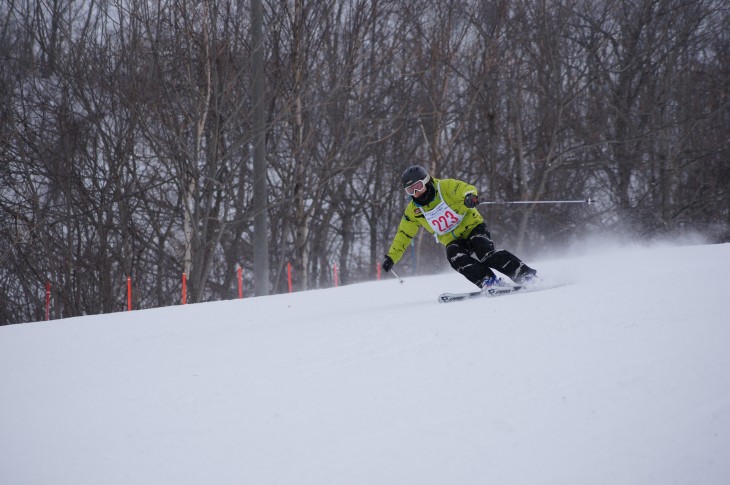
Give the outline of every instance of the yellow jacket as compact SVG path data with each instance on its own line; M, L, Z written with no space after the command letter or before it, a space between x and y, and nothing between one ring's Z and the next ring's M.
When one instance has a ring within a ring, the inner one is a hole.
M419 227L423 227L432 234L436 233L423 214L422 209L427 212L433 209L444 200L455 213L465 216L455 229L448 233L436 236L440 243L447 245L457 239L466 239L477 225L485 221L476 208L469 208L464 205L464 198L468 193L477 194L476 188L462 181L454 179L433 179L436 193L434 199L425 206L421 207L412 198L407 206L387 255L395 262L399 261L413 238L417 234Z

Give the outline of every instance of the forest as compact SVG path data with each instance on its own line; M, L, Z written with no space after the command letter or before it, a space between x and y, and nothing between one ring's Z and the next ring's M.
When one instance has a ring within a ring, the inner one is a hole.
M730 4L716 0L263 0L263 64L253 64L252 0L4 0L0 10L0 325L45 320L45 285L52 285L51 319L126 310L128 277L133 283L134 309L180 304L182 273L186 275L188 303L236 298L238 266L243 269L243 296L286 292L290 264L295 290L332 287L336 264L340 285L374 279L408 202L399 178L407 166L420 163L438 178L460 178L478 187L482 201L596 200L595 204L535 204L481 207L495 242L527 259L586 237L619 237L628 243L700 235L710 242L730 242ZM435 272L447 266L442 247L422 230L409 254L395 267L402 276ZM266 177L254 177L254 77L262 74ZM268 281L255 281L254 220L261 206L266 214ZM254 197L256 186L265 188L265 200Z

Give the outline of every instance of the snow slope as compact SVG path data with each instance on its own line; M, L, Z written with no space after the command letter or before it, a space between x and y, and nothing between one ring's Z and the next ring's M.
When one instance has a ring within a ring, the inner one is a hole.
M570 259L535 262L540 272L574 283L552 290L442 305L435 300L438 292L470 290L471 286L456 273L406 279L401 286L396 279L325 290L2 327L0 337L0 483L12 485L209 484L730 484L730 320L728 316L730 244L708 246L658 247L607 252Z

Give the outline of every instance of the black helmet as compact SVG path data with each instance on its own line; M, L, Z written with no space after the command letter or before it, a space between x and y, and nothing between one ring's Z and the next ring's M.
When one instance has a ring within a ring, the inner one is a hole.
M426 185L430 181L430 177L426 169L419 165L413 165L406 169L403 173L401 178L403 186L403 188L409 187L421 179Z

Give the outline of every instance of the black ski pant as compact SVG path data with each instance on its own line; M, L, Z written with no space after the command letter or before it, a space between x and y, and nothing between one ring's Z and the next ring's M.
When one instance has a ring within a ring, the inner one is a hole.
M514 280L520 274L528 271L533 274L537 273L512 254L504 249L496 250L485 223L481 223L474 228L467 239L457 239L446 246L446 252L450 265L470 281L478 286L481 281L488 277L494 277L493 268Z

